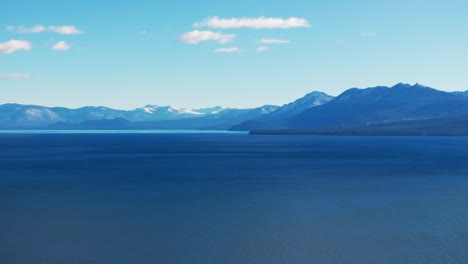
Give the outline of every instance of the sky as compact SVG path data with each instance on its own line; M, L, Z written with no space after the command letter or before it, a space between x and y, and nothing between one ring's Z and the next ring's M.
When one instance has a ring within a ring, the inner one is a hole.
M312 91L322 91L331 95L337 95L351 87L391 86L397 83L419 83L446 91L468 90L468 0L429 1L415 0L340 0L321 0L257 1L253 0L219 1L210 0L190 1L173 0L169 1L110 1L16 0L0 3L0 103L15 103L70 107L74 108L86 105L106 106L123 109L130 109L150 104L194 108L216 106L247 108L270 104L281 105L292 101Z

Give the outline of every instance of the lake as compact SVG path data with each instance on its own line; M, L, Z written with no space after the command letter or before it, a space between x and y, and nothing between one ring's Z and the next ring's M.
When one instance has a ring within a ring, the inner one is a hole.
M169 263L184 264L224 263L228 264L279 263L361 264L388 263L466 263L468 254L468 137L368 137L324 136L252 136L242 133L114 133L32 133L24 131L20 133L0 132L0 263L5 264L106 264Z

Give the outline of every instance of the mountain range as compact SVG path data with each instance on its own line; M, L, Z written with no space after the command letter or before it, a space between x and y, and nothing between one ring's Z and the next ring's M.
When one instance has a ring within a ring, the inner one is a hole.
M360 135L468 135L468 92L445 92L418 84L412 85L400 83L392 87L381 86L364 89L350 88L326 104L308 109L295 116L273 123L267 123L260 127L249 127L245 128L255 134L333 134Z
M250 109L245 109L223 108L218 106L209 108L197 109L177 108L169 106L146 105L146 106L132 110L121 110L100 106L99 107L89 106L75 109L71 109L62 107L49 107L34 105L8 104L0 105L0 129L220 129L225 130L236 124L251 119L255 119L268 114L278 109L278 106L268 105Z
M269 105L248 109L223 108L218 106L209 108L195 109L179 108L168 106L149 105L131 110L121 110L100 106L101 107L88 106L76 109L30 105L10 104L0 105L0 129L201 129L249 131L253 134L392 134L425 135L468 135L468 92L446 92L418 84L412 85L400 83L392 87L381 86L362 89L352 88L335 97L320 92L314 91L295 101L281 106Z

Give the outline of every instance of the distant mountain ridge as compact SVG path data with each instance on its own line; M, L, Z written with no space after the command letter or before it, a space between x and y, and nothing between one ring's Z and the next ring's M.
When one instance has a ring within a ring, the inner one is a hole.
M147 105L133 110L121 110L100 106L88 106L75 109L29 105L11 104L0 105L0 129L202 129L249 131L256 134L373 134L407 134L468 135L468 92L445 92L419 84L412 85L400 83L392 87L380 86L362 89L352 88L345 91L336 97L320 92L312 92L293 102L282 106L266 105L257 108L241 109L216 107L196 109L178 108L170 106Z
M183 108L177 108L170 106L147 105L143 107L132 110L122 110L114 109L102 106L89 106L73 109L62 107L49 107L34 105L8 104L0 105L0 129L91 129L95 126L97 130L103 127L114 127L131 128L137 129L141 127L159 129L207 129L209 126L217 129L226 129L236 124L249 119L253 119L270 113L278 109L278 106L268 105L256 108L246 109L223 108L219 106L208 108L193 109Z
M400 83L392 87L376 87L364 89L353 88L346 91L341 94L327 104L316 108L311 108L288 120L288 127L293 128L345 127L348 126L366 126L401 121L441 118L446 117L464 115L468 114L468 97L460 94L445 92L418 84L412 85Z
M251 120L246 121L239 124L230 128L230 130L249 130L263 128L282 127L286 125L285 120L299 114L308 109L325 104L332 100L334 97L322 92L314 91L302 97L291 103L286 104L269 114L262 116L257 119Z
M369 135L468 135L468 97L466 92L445 92L418 84L412 85L400 83L392 87L379 86L364 89L352 88L347 90L326 104L308 109L297 115L284 120L280 124L276 122L272 123L266 128L251 128L253 134L318 134Z

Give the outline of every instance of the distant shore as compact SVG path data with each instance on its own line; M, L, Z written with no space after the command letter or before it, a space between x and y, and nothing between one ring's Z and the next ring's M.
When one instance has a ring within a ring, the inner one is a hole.
M346 136L468 136L468 131L465 130L435 129L377 129L353 128L355 129L273 129L253 130L248 133L251 135L323 135Z

